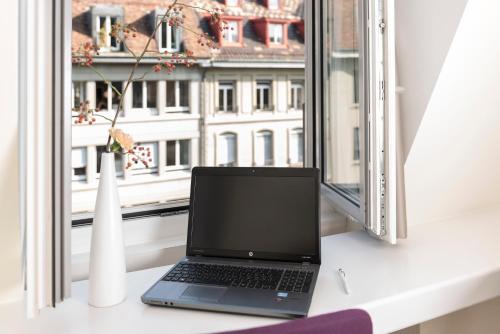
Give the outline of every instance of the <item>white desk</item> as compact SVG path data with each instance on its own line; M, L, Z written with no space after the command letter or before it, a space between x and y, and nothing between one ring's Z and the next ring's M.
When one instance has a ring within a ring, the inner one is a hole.
M376 332L390 332L420 323L500 295L500 210L491 210L452 220L427 226L421 225L410 228L410 239L402 241L396 246L391 246L370 238L363 232L352 232L322 238L322 250L323 262L309 315L316 315L348 308L363 308L371 314ZM98 309L87 306L86 300L87 282L76 282L73 287L73 297L56 308L43 311L39 318L29 321L23 320L22 305L18 304L0 307L0 333L90 333L94 334L129 333L186 333L213 332L273 324L283 320L258 317L145 306L140 301L140 295L166 271L167 266L128 274L128 299L123 303L112 308ZM336 273L337 267L343 267L347 274L351 290L350 296L344 293Z

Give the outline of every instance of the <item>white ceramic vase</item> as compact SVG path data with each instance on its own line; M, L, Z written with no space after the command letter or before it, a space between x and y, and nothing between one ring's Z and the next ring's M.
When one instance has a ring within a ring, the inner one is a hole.
M116 179L114 153L102 153L101 158L100 177L96 201L92 231L90 257L89 280L89 305L96 307L106 307L115 305L121 303L126 297L126 271L125 256L121 210Z

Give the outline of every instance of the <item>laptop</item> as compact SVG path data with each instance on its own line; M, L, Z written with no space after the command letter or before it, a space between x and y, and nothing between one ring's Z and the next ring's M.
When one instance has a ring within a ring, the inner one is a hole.
M312 168L252 168L230 167L197 167L192 170L191 190L186 255L150 288L141 297L143 303L163 306L289 318L303 317L307 315L320 266L320 245L319 170Z

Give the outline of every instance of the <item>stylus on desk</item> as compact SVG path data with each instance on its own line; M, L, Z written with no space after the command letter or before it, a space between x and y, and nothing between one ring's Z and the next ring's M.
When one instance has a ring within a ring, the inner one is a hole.
M339 268L338 271L338 273L340 277L346 294L349 294L350 292L349 287L347 281L346 275L343 269L341 268Z

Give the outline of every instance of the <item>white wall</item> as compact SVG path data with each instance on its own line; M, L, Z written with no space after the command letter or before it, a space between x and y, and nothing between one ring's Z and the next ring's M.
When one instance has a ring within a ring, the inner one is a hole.
M500 114L499 110L500 100L498 81L500 77L500 21L498 17L500 2L492 0L408 0L396 2L398 65L399 84L405 88L401 100L407 159L405 165L408 221L410 225L425 223L459 215L463 212L500 203Z
M0 303L7 302L21 297L21 249L19 219L19 202L18 171L19 167L18 160L18 103L17 99L18 75L17 71L18 59L18 1L8 1L2 4L3 8L0 14L0 31L4 32L3 36L4 50L0 55L0 61L3 65L2 70L3 80L0 81L0 113L1 117L0 140L2 147L0 151L0 185L2 185L0 195L0 254Z
M500 2L496 0L396 0L396 36L399 85L404 87L400 103L403 120L404 144L406 157L405 170L408 223L412 225L435 222L472 210L500 204L500 92L499 88L500 68L500 27ZM500 299L490 301L419 325L421 334L448 333L475 333L500 332ZM474 233L473 225L470 233Z

